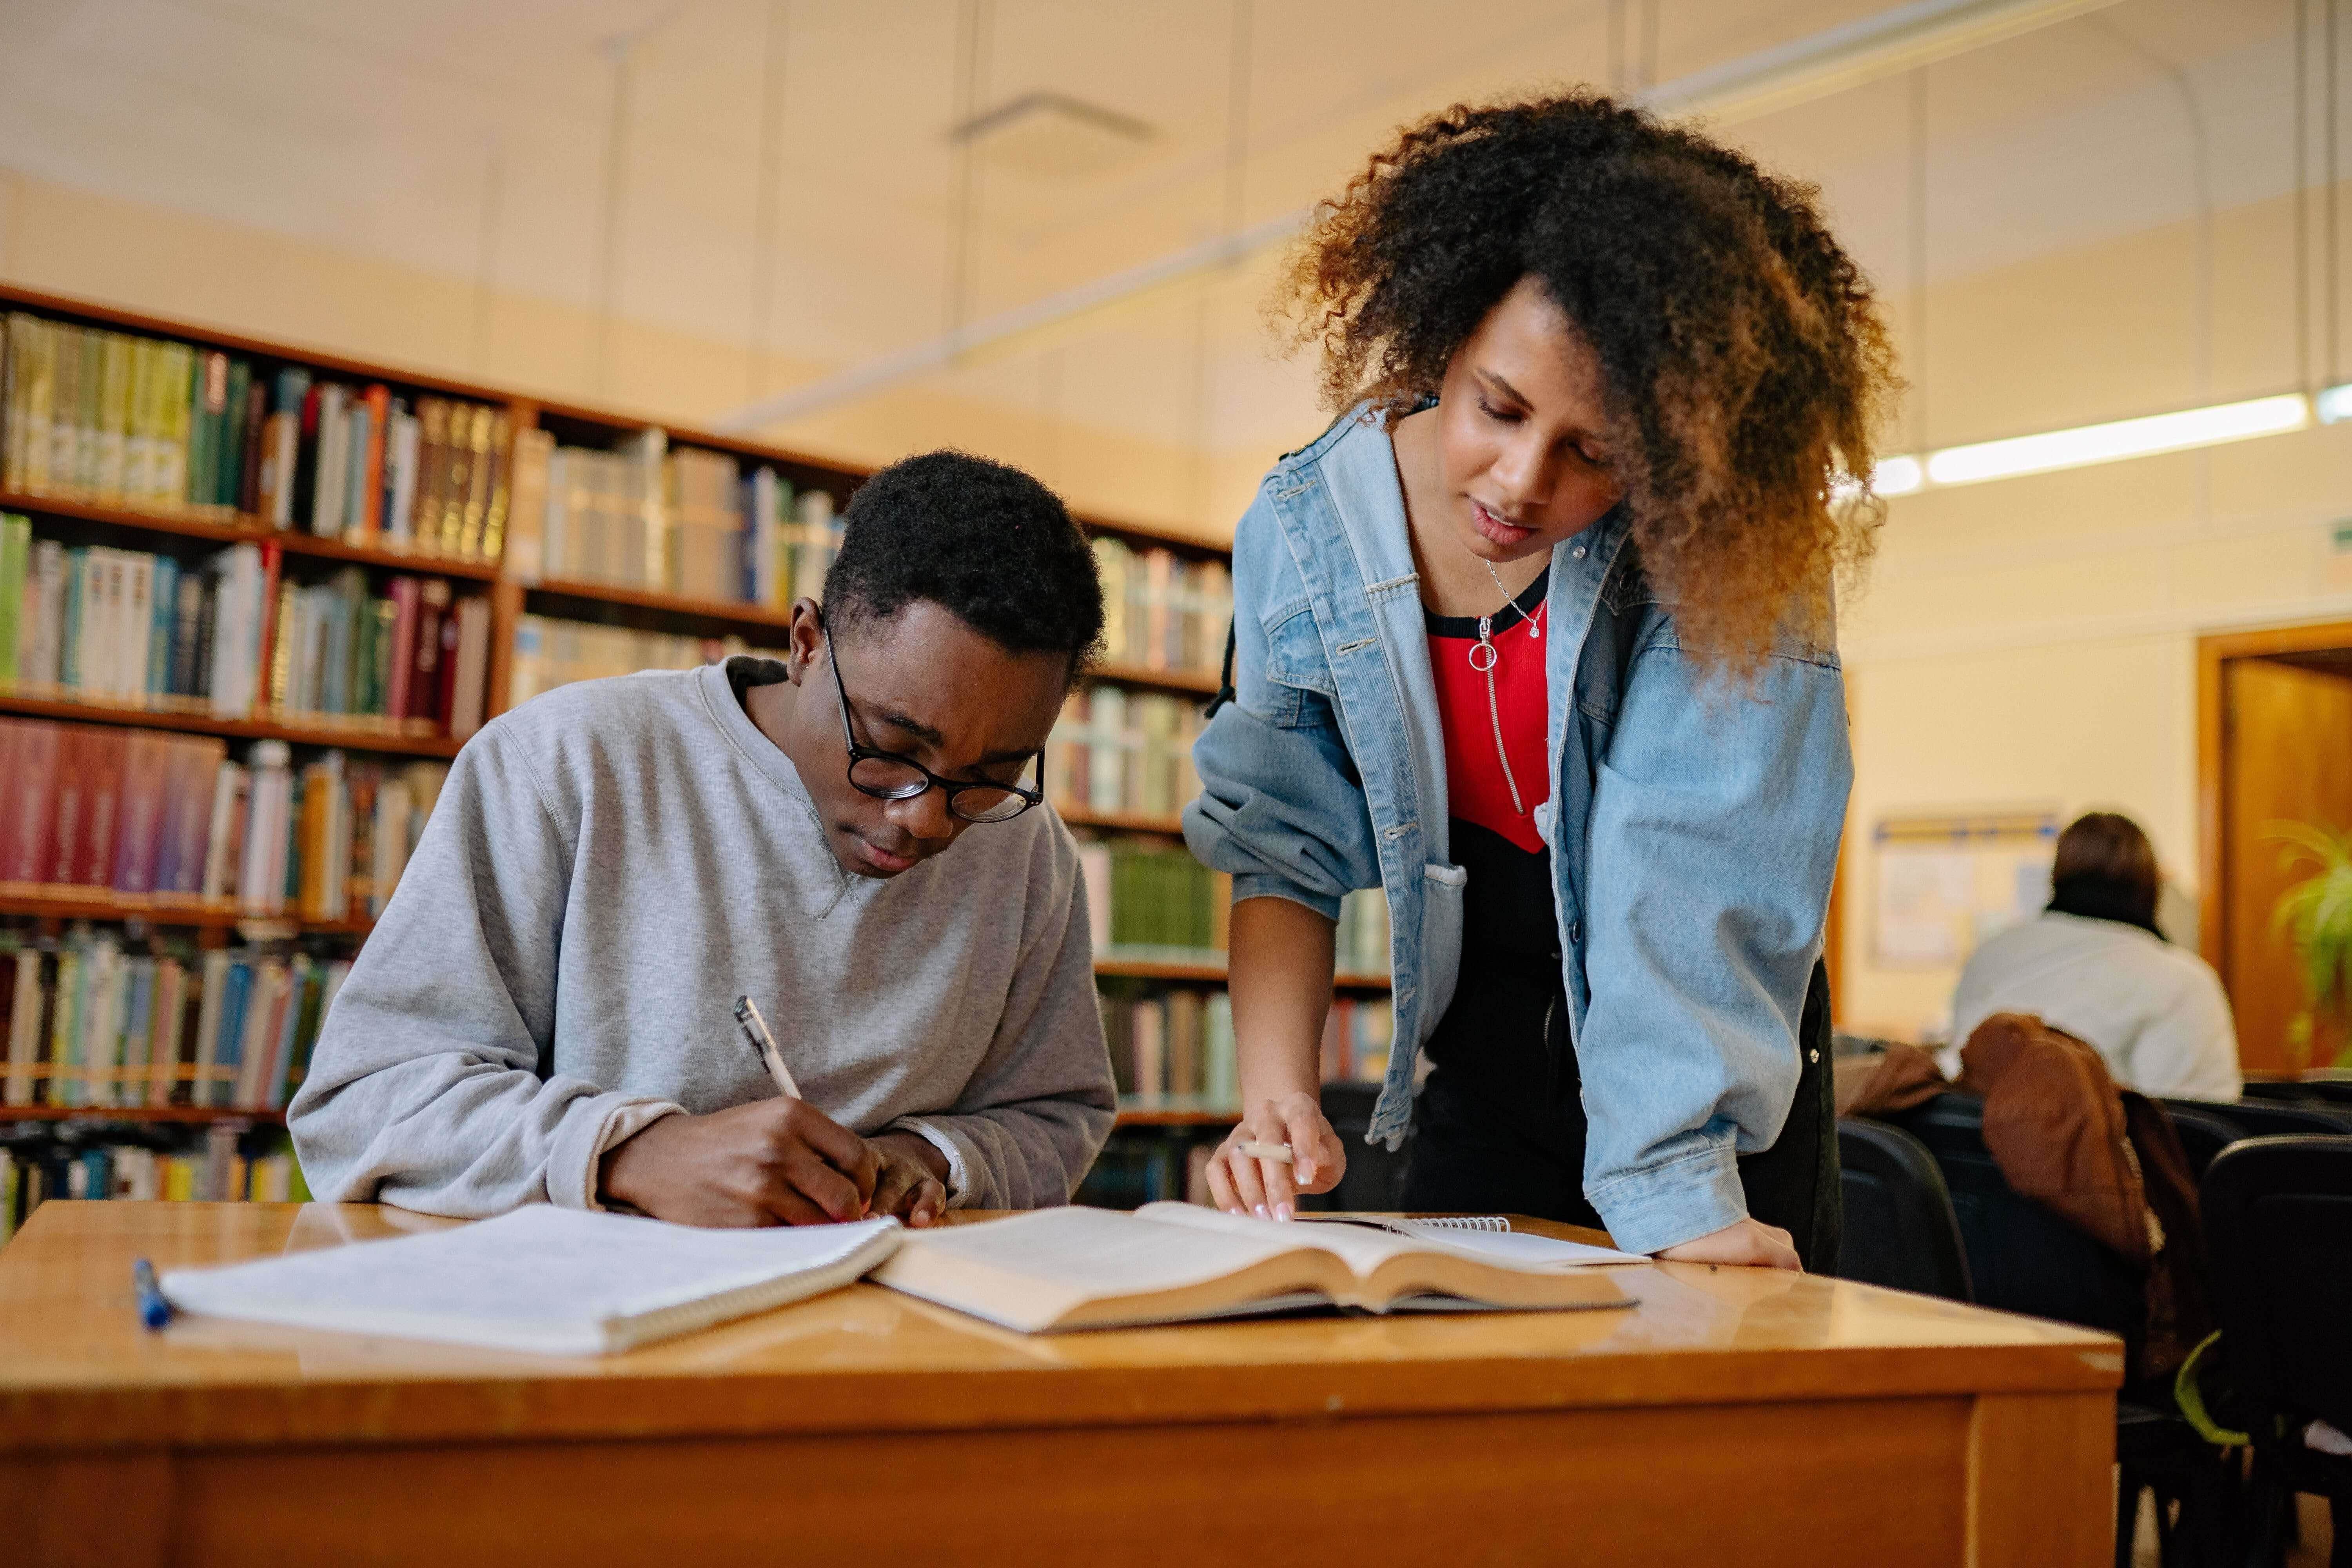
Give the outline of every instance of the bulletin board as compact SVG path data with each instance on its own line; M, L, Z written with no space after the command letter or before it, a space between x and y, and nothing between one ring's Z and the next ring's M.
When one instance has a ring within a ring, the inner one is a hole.
M1874 828L1875 901L1873 924L1874 963L1885 968L1948 968L1960 965L1982 939L2042 911L2051 897L2051 870L2059 827L2056 811L2013 810L1881 818Z

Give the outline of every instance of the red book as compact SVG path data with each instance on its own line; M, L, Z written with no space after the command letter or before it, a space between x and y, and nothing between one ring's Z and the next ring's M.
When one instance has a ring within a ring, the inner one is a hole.
M442 629L453 599L447 581L427 578L420 583L414 662L407 717L413 721L422 721L425 730L438 731L442 716L438 705L441 684Z
M36 751L38 731L49 728L31 721L0 720L0 881L35 881L31 868L37 859L18 848L29 832L37 833L40 816L45 816L53 757L43 758Z
M263 569L259 605L260 625L257 658L253 711L257 717L270 709L275 699L272 678L272 664L278 617L278 589L282 565L282 550L273 540L261 543Z
M60 884L72 882L78 847L84 829L84 817L89 785L87 742L99 732L82 725L60 726L53 772L53 794L39 875L31 879L46 883Z
M79 886L102 888L109 886L121 821L130 731L117 729L91 730L82 737L81 755L84 795L80 826L72 859L73 874L67 879Z
M454 609L441 619L441 650L438 673L440 684L436 703L436 721L440 733L449 734L456 713L456 685L460 665L461 616Z
M370 414L368 441L364 454L352 453L353 460L363 462L363 490L361 515L349 520L349 530L357 531L359 542L373 544L381 531L383 494L383 479L390 398L388 389L380 384L370 385L361 396Z
M418 579L404 575L392 578L388 592L396 607L385 711L396 729L409 715L413 667L415 662L419 611Z
M171 781L173 758L171 737L164 732L142 729L127 733L110 884L119 892L141 897L155 890L167 784Z
M9 792L5 858L0 858L0 879L38 883L47 880L53 856L55 800L61 770L60 745L65 730L57 724L28 721L16 723L17 743L15 775L22 789Z

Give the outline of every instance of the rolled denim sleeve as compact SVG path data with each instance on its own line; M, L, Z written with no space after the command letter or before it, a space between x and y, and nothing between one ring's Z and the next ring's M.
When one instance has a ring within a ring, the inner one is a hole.
M1380 885L1381 876L1370 816L1360 775L1343 737L1303 585L1263 498L1237 529L1234 560L1234 700L1222 707L1195 742L1192 757L1202 792L1183 809L1186 843L1202 863L1233 875L1234 901L1263 896L1285 897L1336 921L1346 891ZM1280 680L1270 668L1276 636L1285 650Z
M1620 1247L1649 1253L1719 1230L1748 1215L1735 1156L1771 1147L1787 1119L1800 1077L1800 1026L1810 973L1819 953L1852 775L1842 672L1831 658L1771 657L1749 688L1712 682L1668 637L1637 654L1594 787L1583 958L1591 997L1576 1047L1591 1124L1585 1189Z

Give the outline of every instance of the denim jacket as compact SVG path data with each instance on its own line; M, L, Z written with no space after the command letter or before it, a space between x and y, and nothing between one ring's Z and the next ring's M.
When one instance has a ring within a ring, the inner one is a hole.
M1536 824L1552 851L1559 944L1589 1123L1584 1189L1622 1248L1652 1252L1734 1224L1748 1213L1734 1158L1774 1144L1798 1086L1801 1015L1821 942L1852 774L1841 668L1834 651L1784 635L1750 686L1709 679L1679 646L1674 620L1643 575L1622 507L1553 549L1547 603L1548 750L1554 785ZM1198 858L1234 876L1234 899L1283 896L1335 920L1345 891L1380 887L1391 904L1394 1044L1369 1139L1396 1144L1411 1119L1417 1054L1451 1003L1460 958L1465 874L1449 857L1446 772L1437 703L1400 479L1385 424L1359 408L1271 470L1236 532L1234 700L1219 709L1193 750L1202 791L1184 813L1186 839Z

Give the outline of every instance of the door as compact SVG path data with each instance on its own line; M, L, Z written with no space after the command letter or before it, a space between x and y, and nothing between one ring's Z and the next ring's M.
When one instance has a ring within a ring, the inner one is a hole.
M2204 867L2201 946L2223 980L2235 1013L2242 1063L2251 1076L2279 1076L2298 1065L2288 1047L2288 1026L2305 1005L2291 945L2272 925L2271 913L2282 891L2308 869L2283 868L2280 845L2268 837L2273 823L2295 820L2339 832L2352 828L2352 623L2205 638L2200 641L2200 784ZM2324 1065L2340 1047L2340 1040L2323 1037L2315 1061Z

